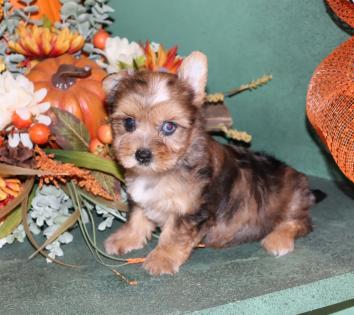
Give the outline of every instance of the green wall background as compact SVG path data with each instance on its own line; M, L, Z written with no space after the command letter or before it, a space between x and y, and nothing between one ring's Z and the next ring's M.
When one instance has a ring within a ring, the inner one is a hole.
M267 85L255 91L244 93L227 101L235 122L236 128L250 132L253 136L252 148L267 151L307 174L330 178L336 169L310 134L306 125L305 104L307 87L313 71L323 58L348 37L331 19L322 0L181 0L177 1L165 0L111 0L111 4L115 11L114 15L115 21L111 28L112 34L136 41L149 39L163 44L168 47L178 43L180 55L186 55L194 50L200 50L207 54L209 59L209 77L208 86L209 92L223 91L247 82L264 74L273 74L273 80Z

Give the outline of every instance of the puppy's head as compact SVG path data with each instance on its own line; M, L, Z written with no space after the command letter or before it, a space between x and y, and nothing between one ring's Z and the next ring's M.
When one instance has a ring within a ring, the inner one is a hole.
M140 173L160 173L173 169L186 152L189 146L193 132L196 128L199 110L203 103L207 78L207 59L205 55L199 52L194 52L185 58L179 70L177 75L166 73L148 71L131 73L126 72L110 75L103 81L103 86L109 96L107 100L111 117L114 139L113 146L118 161L127 169Z

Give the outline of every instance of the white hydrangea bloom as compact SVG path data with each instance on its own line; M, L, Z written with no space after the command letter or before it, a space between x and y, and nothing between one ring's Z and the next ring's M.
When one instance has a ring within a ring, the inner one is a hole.
M11 244L16 240L22 243L24 240L26 236L24 229L22 224L20 224L11 234L6 237L6 243Z
M112 37L107 39L106 44L104 51L104 54L108 62L107 70L109 73L118 72L121 70L120 63L121 62L128 65L132 65L134 59L144 55L144 51L143 50L138 43L134 42L129 43L128 38L122 38L118 37Z
M37 235L41 233L41 229L37 226L31 217L29 213L27 217L27 222L29 226L30 231L35 235Z
M0 97L1 101L0 110L0 130L4 129L11 121L12 116L15 111L22 119L27 119L32 115L35 117L46 112L50 108L50 104L47 102L42 102L47 93L47 90L43 88L35 91L33 83L29 79L22 75L13 76L8 70L0 74Z
M20 224L13 232L6 237L0 239L0 248L1 248L6 244L11 244L16 240L20 242L23 242L26 236L24 229L22 224ZM28 221L29 227L32 233L36 235L40 234L40 229L36 226L28 214Z
M7 245L6 237L1 239L0 240L0 250L6 243Z
M55 259L56 256L60 256L59 257L64 255L64 253L61 247L60 248L61 243L57 240L46 246L46 248L49 252L48 255L50 258ZM51 263L52 261L53 260L46 258L47 263Z
M67 219L71 215L73 204L69 197L61 190L52 185L44 185L41 189L37 189L35 196L32 201L31 208L28 214L28 224L31 231L34 235L42 234L48 239ZM111 227L114 219L117 218L126 222L126 214L115 210L91 203L91 202L84 200L84 205L81 214L81 218L85 225L90 222L88 212L95 211L98 215L102 216L102 220L98 226L98 230L102 231ZM48 252L48 256L53 259L64 255L61 245L73 242L73 236L70 232L66 231L53 242L45 247ZM22 224L6 238L0 239L0 248L8 243L10 244L17 240L21 242L25 239L25 234ZM127 198L126 194L122 191L122 199ZM47 258L47 262L51 264L52 260Z
M126 221L126 214L124 213L119 212L113 209L108 208L100 206L101 205L96 205L95 207L97 215L102 215L103 220L98 226L98 230L103 232L106 228L110 228L112 226L113 222L114 219L117 218L124 222Z
M107 216L105 220L101 222L98 226L98 230L100 231L104 231L106 228L110 228L112 225L114 218L114 216L110 215L108 216Z
M29 217L35 219L33 223L47 239L58 229L63 222L65 222L70 215L70 210L72 207L72 203L68 196L61 190L52 185L46 185L41 188L43 189L38 189L35 196L32 201L31 208L29 212ZM59 236L57 240L45 247L49 251L48 256L54 259L57 256L63 256L64 254L60 244L69 244L73 240L73 236L70 232L65 232ZM51 260L47 258L47 262L51 262Z
M69 209L73 206L71 201L62 190L58 189L54 186L49 185L45 185L41 189L37 190L36 196L33 198L31 206L30 215L36 222L37 226L42 227L45 223L49 226L53 225L56 219L58 221L64 215L63 223L69 215Z
M73 241L73 236L72 234L68 232L64 232L63 234L59 236L57 240L46 246L46 248L49 252L48 255L49 257L54 259L57 256L62 256L65 254L64 253L61 247L62 244L68 244ZM47 262L50 263L53 261L47 258ZM48 237L52 234L48 235L46 236ZM58 226L54 227L57 228L58 228ZM51 231L54 232L54 231L55 230Z

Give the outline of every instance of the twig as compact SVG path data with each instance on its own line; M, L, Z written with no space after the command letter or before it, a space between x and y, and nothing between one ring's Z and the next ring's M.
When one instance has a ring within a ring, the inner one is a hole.
M256 89L261 86L267 84L271 79L272 81L272 75L264 75L246 84L244 84L237 88L231 90L227 92L223 93L225 97L231 97L247 90L251 90Z

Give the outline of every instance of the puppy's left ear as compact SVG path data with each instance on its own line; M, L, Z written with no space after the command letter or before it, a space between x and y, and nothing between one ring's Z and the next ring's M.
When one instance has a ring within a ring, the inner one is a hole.
M195 51L185 58L182 63L178 72L178 77L182 80L186 81L192 88L195 94L195 105L201 106L205 98L205 91L207 80L207 74L208 70L207 59L206 55L198 51Z
M105 91L106 95L109 95L112 90L118 86L121 80L129 76L129 73L126 71L121 71L118 73L114 73L110 74L103 79L102 84L103 90Z
M103 89L106 95L105 105L106 107L107 112L111 115L116 105L116 92L120 85L123 79L129 76L129 73L125 71L122 71L118 73L114 73L110 74L103 79L102 84Z

